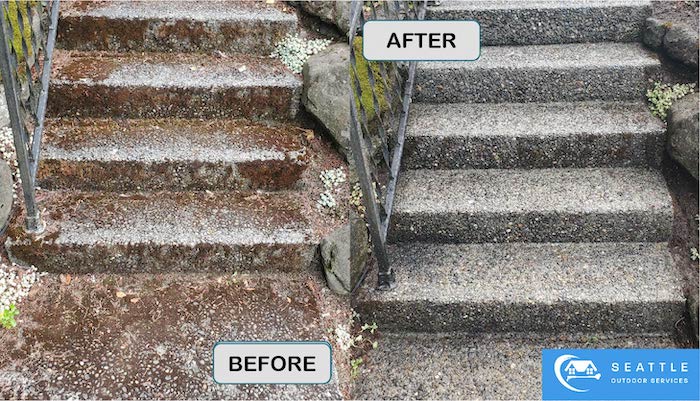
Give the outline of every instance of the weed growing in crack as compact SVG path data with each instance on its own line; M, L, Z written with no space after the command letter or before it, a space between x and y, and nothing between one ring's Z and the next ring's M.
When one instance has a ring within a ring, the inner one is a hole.
M19 313L16 308L16 304L11 304L8 308L4 309L0 315L0 325L6 329L10 329L14 328L17 324L15 318Z
M19 313L16 306L18 302L28 295L29 291L39 278L36 268L32 266L26 270L15 264L10 265L0 264L0 323L4 328L9 329L16 326L15 316Z

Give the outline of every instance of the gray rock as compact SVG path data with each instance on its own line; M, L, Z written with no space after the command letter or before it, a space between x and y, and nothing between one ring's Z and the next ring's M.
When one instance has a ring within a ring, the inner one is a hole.
M643 41L646 45L655 50L660 49L663 45L664 39L667 29L667 25L662 21L658 19L654 18L647 18L645 24L645 28L643 34Z
M667 149L672 158L682 165L698 180L698 143L699 127L698 120L699 116L698 105L700 94L695 93L686 96L672 105L669 111L668 118L668 126Z
M697 340L699 333L698 334L699 327L698 317L699 311L698 296L698 292L691 292L687 300L687 304L689 311L692 326L694 334Z
M349 31L350 1L301 1L300 4L302 9L308 13L317 16L323 21L337 26L339 30L345 34Z
M368 241L367 230L363 220L354 213L350 211L349 222L334 231L321 241L320 247L321 253L321 260L329 287L335 292L344 295L350 294L360 279L367 260L368 250Z
M348 95L349 81L349 72L348 68L349 56L349 47L346 43L334 44L317 54L310 57L303 69L304 83L302 97L302 102L307 111L316 117L330 133L334 140L339 146L342 153L347 157L350 151L349 138L349 132L350 108Z
M6 127L10 127L10 121L5 94L4 87L0 86L0 128Z
M4 161L0 161L0 233L3 232L9 220L13 202L13 191L12 184L13 184L11 172L9 165Z
M698 67L698 33L687 26L682 24L673 24L668 30L664 38L664 46L669 56L691 66Z

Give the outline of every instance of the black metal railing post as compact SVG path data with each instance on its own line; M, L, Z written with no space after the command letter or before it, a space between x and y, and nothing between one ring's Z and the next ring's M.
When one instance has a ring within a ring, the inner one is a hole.
M350 66L351 82L350 105L351 110L350 141L359 182L362 192L366 218L378 267L378 289L387 290L396 287L395 279L387 251L387 238L396 187L400 171L407 121L416 69L416 62L408 62L408 74L401 74L397 63L369 62L355 51L355 39L361 36L363 23L369 19L424 19L426 8L426 1L370 1L366 2L354 0L351 4L349 42L350 46ZM362 82L365 71L367 75L367 82Z
M40 147L46 109L53 51L55 43L58 20L59 0L30 2L26 1L11 0L0 2L0 66L11 125L22 187L25 211L25 227L28 232L37 233L43 231L44 227L36 201L36 175L39 163Z

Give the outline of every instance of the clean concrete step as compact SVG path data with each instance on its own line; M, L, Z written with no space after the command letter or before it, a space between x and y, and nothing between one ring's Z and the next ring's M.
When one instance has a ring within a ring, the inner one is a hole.
M89 119L51 119L47 121L38 178L41 187L47 189L65 188L87 190L103 190L120 192L146 190L248 190L253 189L276 190L294 187L306 166L306 152L299 129L286 125L271 125L242 120L139 119L135 120L111 119Z
M364 321L376 323L385 330L401 330L423 332L457 331L472 332L543 332L570 333L604 331L619 332L673 332L675 323L684 316L685 304L680 272L676 271L665 243L608 243L434 244L412 243L390 247L390 254L398 285L393 291L378 291L369 282L358 296L356 308Z
M296 116L302 85L301 78L289 70L277 60L262 56L237 55L222 58L211 55L188 53L114 53L57 51L50 87L48 116L67 117L120 117L143 118L171 117L192 118L229 118L233 117L287 119Z
M539 102L642 99L645 89L650 85L648 80L660 72L660 63L657 56L635 43L588 43L578 44L519 46L483 46L480 59L473 62L422 62L418 64L415 84L414 101L441 102L453 103L458 102L480 103L489 102Z
M665 127L659 119L651 115L646 104L642 102L573 102L569 103L520 103L478 104L470 103L446 104L414 103L411 108L402 165L407 169L433 168L446 169L481 168L516 168L658 166L664 149Z
M214 51L250 53L269 55L275 44L286 35L296 30L297 18L293 12L285 12L280 4L268 5L262 2L222 1L132 1L128 2L87 2L79 3L67 2L62 5L57 43L61 48L76 50L208 52Z
M627 335L616 335L608 333L563 336L559 335L464 335L452 333L428 334L402 333L383 333L376 349L370 351L360 369L354 395L356 399L379 400L417 399L492 400L541 400L541 361L542 349L601 348L678 348L672 337L662 335L639 333Z
M42 235L28 236L24 231L21 218L8 231L7 248L11 258L22 263L31 264L44 271L80 273L85 272L205 272L209 271L232 272L239 270L288 272L304 270L310 265L315 249L313 234L294 194L275 193L271 194L240 192L164 192L125 194L93 192L58 191L41 194L40 203L47 229Z
M651 15L651 1L610 0L528 1L515 1L497 0L495 1L444 1L438 6L428 8L427 19L438 20L477 20L481 28L481 45L523 45L591 42L627 42L640 41L645 19Z
M671 199L663 176L656 170L629 168L591 168L585 169L500 170L412 170L403 172L399 179L390 232L390 241L465 242L563 242L644 241L665 242L670 237L673 213Z

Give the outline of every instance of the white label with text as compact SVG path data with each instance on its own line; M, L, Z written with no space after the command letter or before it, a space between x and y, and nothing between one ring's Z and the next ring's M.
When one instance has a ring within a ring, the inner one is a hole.
M329 382L332 376L331 353L331 346L326 342L220 342L215 345L213 351L213 379L220 384L323 384Z
M480 55L480 27L477 21L393 21L373 20L365 23L363 29L363 54L366 59L377 61L473 61L478 59Z

